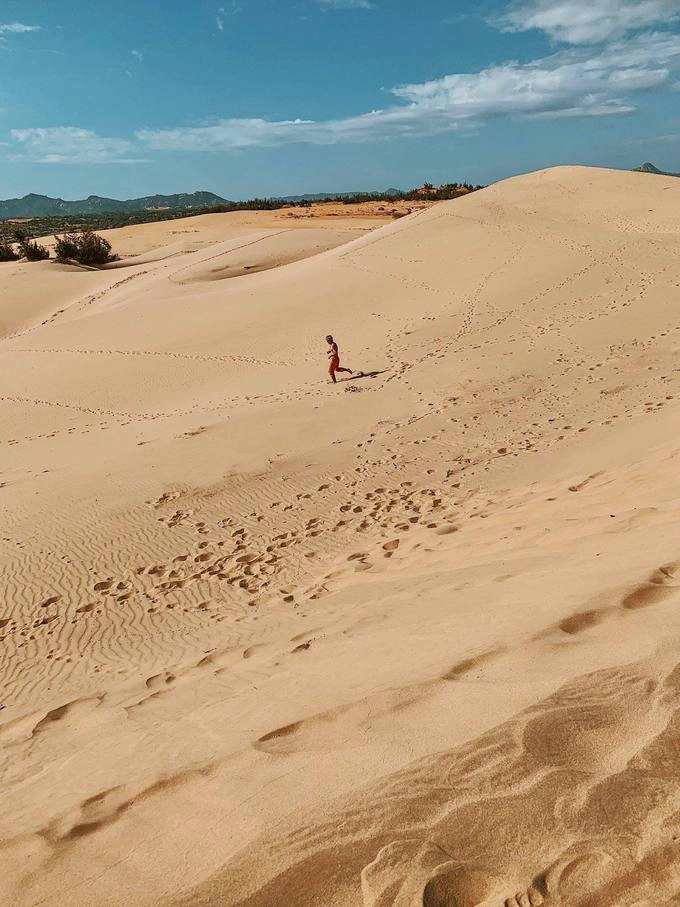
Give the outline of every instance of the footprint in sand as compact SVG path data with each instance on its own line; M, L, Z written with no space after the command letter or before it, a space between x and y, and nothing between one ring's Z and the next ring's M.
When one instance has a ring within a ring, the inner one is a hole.
M388 844L380 850L373 861L363 868L361 875L363 907L464 907L477 907L502 890L500 881L493 872L481 866L466 865L455 860L437 842L412 839L406 839Z
M279 728L260 737L255 744L255 748L267 752L279 752L279 743L287 738L294 736L303 725L302 720Z
M97 582L92 589L96 592L105 592L110 590L113 584L113 579L109 578L108 580Z
M440 868L437 874L426 883L422 897L422 907L476 907L488 899L497 887L497 880L493 879L487 872L451 862ZM527 901L527 905L535 903L539 904L543 901L531 902ZM525 907L524 902L521 902L521 907Z
M46 608L57 603L61 600L61 596L57 595L49 598L42 602L40 608Z
M678 566L677 564L670 564L658 568L649 578L647 582L639 585L630 591L621 601L621 607L628 610L636 610L656 604L675 594L677 587L674 586L675 572Z
M557 861L545 872L536 877L528 889L505 899L503 907L536 907L536 905L569 904L604 903L598 896L605 894L612 879L614 862L610 856L604 852L594 851Z
M558 628L568 635L575 635L583 632L588 629L597 625L603 621L605 617L604 611L593 609L588 611L578 612L564 619L558 624Z

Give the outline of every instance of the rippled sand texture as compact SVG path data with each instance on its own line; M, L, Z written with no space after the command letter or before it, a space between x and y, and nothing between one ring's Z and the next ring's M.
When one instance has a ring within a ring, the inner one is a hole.
M680 900L680 180L635 173L561 167L516 178L367 232L372 223L315 220L313 225L208 221L191 240L170 236L177 223L127 229L130 255L115 271L81 272L49 265L0 265L1 448L0 471L0 707L0 903L68 907L489 907L538 905L656 907ZM325 335L331 332L355 374L334 387L326 383Z

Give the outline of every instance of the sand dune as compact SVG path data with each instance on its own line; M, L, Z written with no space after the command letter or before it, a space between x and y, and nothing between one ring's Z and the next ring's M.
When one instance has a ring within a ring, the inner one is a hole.
M101 231L121 258L102 271L44 262L27 269L24 263L5 265L0 273L0 337L7 337L62 315L72 304L82 307L99 298L99 291L107 293L128 281L152 272L173 281L209 280L242 275L284 265L345 243L385 223L386 218L369 213L365 216L332 220L317 214L321 227L287 220L288 210L260 211L205 215ZM40 239L46 247L53 251L55 236Z
M128 228L126 267L98 273L24 264L0 265L2 396L0 676L1 901L13 905L175 905L179 907L432 907L680 904L680 520L679 362L680 222L676 179L580 168L558 168L516 178L380 227L308 224L291 236L262 223L177 239L170 224ZM325 383L325 335L332 331L356 376L333 387Z

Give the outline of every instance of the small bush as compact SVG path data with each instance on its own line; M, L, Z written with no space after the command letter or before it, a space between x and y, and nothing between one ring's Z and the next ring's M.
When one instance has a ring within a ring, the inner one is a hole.
M34 241L26 240L20 247L21 255L29 261L40 261L50 259L49 251L43 246Z
M19 255L29 261L39 261L49 259L49 251L43 246L34 241L30 240L26 234L20 230L15 231L15 239L19 249Z
M66 234L62 237L55 237L56 242L55 247L56 260L62 262L75 260L79 251L78 240L78 234L72 233Z
M6 262L19 260L20 256L15 250L13 244L6 239L0 237L0 262Z
M104 238L92 231L84 231L80 233L68 233L56 238L56 244L55 248L57 260L63 262L74 261L84 265L97 266L118 260L118 256L111 253L111 244Z

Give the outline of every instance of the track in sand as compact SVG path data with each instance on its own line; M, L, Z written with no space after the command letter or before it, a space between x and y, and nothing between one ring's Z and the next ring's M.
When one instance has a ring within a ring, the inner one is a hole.
M0 265L2 463L0 467L0 642L1 902L16 907L151 907L525 907L538 904L589 907L680 904L680 448L677 429L680 412L680 180L582 168L559 168L522 176L372 231L295 237L261 225L220 236L169 237L118 272L86 273L27 265ZM361 380L326 385L325 336L331 332Z

